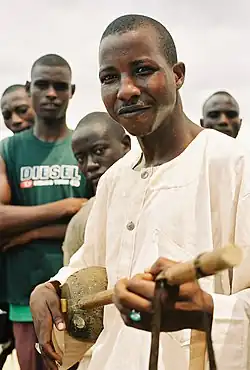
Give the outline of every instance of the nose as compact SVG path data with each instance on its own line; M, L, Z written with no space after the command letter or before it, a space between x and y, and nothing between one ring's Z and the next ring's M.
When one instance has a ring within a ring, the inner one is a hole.
M89 174L93 173L95 171L99 168L99 163L95 161L94 160L92 156L93 155L88 155L86 163L86 173Z
M222 112L220 115L219 122L218 124L223 126L224 125L229 125L230 123L230 121L225 113Z
M22 124L23 120L21 118L17 113L13 112L11 118L13 126L17 126L21 124Z
M56 91L52 85L50 85L47 90L46 95L49 99L53 100L56 99L57 95Z
M141 93L139 88L137 87L132 78L128 76L125 76L121 78L120 83L119 92L118 90L117 97L118 99L124 101L128 101L132 99L134 97L139 97Z

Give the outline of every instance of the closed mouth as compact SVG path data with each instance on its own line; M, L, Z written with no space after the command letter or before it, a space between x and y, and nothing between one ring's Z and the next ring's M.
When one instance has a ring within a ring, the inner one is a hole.
M103 174L94 174L96 175L92 175L88 176L88 180L92 182L95 182L99 180L102 175Z
M54 108L52 109L58 108L58 104L52 103L45 103L41 105L46 108Z
M134 105L130 105L132 106L123 107L118 110L118 115L123 115L132 114L141 113L141 112L151 108L151 106L146 106Z
M217 126L219 127L214 127L214 129L225 134L230 135L232 134L232 130L229 130L231 129L227 127L223 127Z

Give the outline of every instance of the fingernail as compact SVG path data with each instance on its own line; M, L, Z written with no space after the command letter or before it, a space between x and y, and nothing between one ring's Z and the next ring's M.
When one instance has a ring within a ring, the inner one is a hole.
M60 324L59 322L57 326L58 330L64 330L65 328L65 324L61 322Z

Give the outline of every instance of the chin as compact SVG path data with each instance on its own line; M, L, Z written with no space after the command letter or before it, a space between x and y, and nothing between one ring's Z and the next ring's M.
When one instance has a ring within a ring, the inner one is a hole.
M147 119L122 119L119 117L115 118L119 124L130 134L137 137L142 137L146 136L150 134L154 131L154 120L153 118Z
M61 118L61 115L59 115L56 113L54 114L50 112L51 113L42 113L40 116L40 117L49 121L53 120L57 120Z

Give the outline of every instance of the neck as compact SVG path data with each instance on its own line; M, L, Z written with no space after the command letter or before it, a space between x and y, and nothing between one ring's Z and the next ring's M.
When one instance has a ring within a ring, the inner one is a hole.
M56 142L56 141L64 138L68 135L69 131L69 130L66 124L66 118L65 116L59 119L45 119L40 117L36 117L33 131L35 136L39 139L43 141L50 142Z
M160 165L169 161L181 154L199 133L202 129L187 118L182 109L182 105L179 97L178 96L176 106L172 114L165 123L162 123L161 126L152 133L143 137L137 138L145 157L146 166L155 166Z

